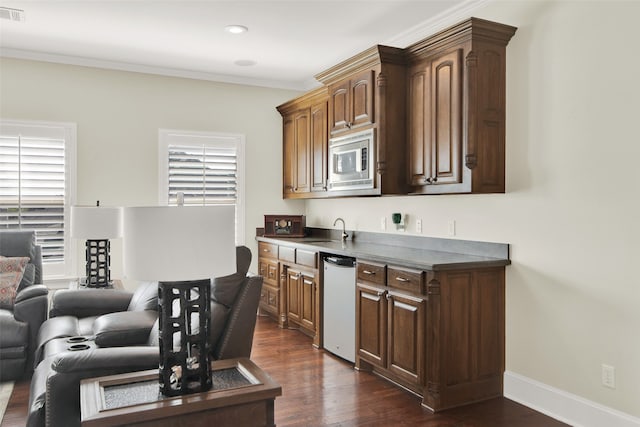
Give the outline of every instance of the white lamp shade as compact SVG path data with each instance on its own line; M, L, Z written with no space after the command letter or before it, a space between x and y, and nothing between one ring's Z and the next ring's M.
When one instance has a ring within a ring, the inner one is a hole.
M71 206L71 237L81 239L103 240L122 237L122 208L118 207L93 207Z
M124 258L124 276L131 279L155 281L181 281L198 280L224 276L236 272L235 247L235 206L187 206L175 207L163 206L161 207L136 207L124 208L124 236L123 240Z

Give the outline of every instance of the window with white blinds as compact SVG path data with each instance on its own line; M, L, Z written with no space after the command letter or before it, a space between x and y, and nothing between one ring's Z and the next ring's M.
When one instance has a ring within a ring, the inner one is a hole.
M75 124L65 124L0 120L0 230L22 229L27 230L35 230L38 244L42 246L43 261L47 277L63 276L68 274L71 270L69 259L70 246L66 231L69 223L67 215L74 189L75 182L72 167L75 161Z
M244 230L240 224L244 224L243 185L244 137L240 135L183 131L160 130L160 202L176 206L179 194L183 195L185 205L207 205L230 204L236 206L236 244L244 244Z

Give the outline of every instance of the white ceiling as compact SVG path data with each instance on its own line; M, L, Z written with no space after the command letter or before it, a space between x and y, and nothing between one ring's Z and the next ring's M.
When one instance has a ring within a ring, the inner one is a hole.
M0 19L0 54L4 56L161 74L253 85L303 90L316 86L314 75L376 44L404 47L438 30L470 16L473 10L488 0L431 0L411 1L401 0L355 1L323 0L250 1L190 0L85 0L77 1L55 0L28 1L22 0L0 0L0 6L25 10L25 22ZM234 35L225 32L224 27L231 24L239 24L250 28L246 34ZM242 67L233 63L239 60L255 61L255 65Z

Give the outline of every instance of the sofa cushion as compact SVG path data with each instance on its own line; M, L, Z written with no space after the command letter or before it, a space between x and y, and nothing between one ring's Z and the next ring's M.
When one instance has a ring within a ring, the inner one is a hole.
M7 350L12 347L20 347L23 351L27 344L29 335L29 326L27 323L18 321L14 318L12 311L5 309L0 309L0 342L3 350Z
M215 278L212 280L211 291L211 299L228 307L232 306L237 296L239 290L246 275L236 273L227 276Z
M158 310L158 282L144 282L139 284L131 298L127 311Z
M29 261L29 257L8 257L0 256L0 308L6 308L10 309L13 307L18 287L24 274L25 267Z
M101 347L127 346L144 345L149 337L150 332L158 317L158 312L151 310L144 310L142 311L129 311L113 313L100 316L95 320L94 325L95 343Z
M34 264L28 263L25 267L24 273L21 281L18 287L17 291L18 293L27 287L31 286L35 284L35 280L36 268Z

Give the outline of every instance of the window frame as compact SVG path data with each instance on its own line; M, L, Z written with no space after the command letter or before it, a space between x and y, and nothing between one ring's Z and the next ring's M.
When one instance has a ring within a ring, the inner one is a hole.
M13 135L12 131L29 136L46 134L45 128L54 128L58 131L62 130L64 134L65 184L64 213L64 239L63 262L43 263L43 282L53 282L57 280L66 280L72 278L77 267L76 253L77 249L75 239L71 238L70 225L70 207L75 204L77 195L77 124L70 122L62 122L27 120L8 119L0 118L0 134Z
M179 130L173 129L159 129L158 146L158 200L160 205L168 205L168 168L168 151L170 145L181 145L190 146L187 142L183 143L179 142L179 137L196 138L201 138L204 146L217 147L236 148L236 164L237 168L236 185L236 245L245 245L245 136L242 134L202 131Z

